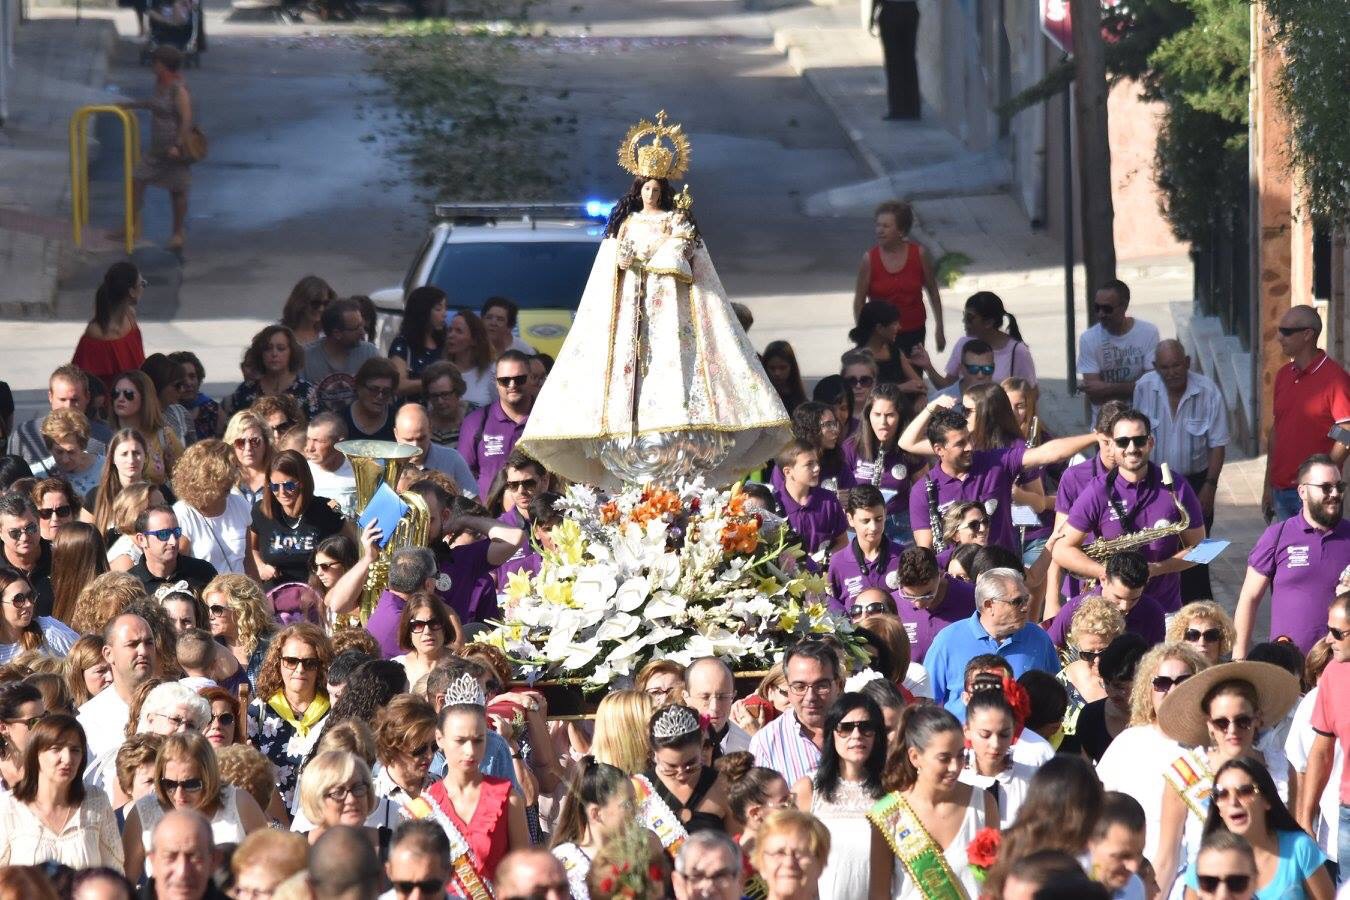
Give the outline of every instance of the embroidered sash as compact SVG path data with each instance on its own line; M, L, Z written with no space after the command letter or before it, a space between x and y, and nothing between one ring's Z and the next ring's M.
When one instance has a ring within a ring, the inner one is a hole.
M646 778L640 774L632 777L636 796L638 821L657 835L663 847L673 860L689 835L684 826Z
M1166 781L1180 796L1191 812L1203 822L1207 817L1214 776L1203 753L1195 750L1188 750L1169 765L1163 774Z
M449 841L452 873L448 889L451 894L475 900L493 900L492 887L477 873L481 863L463 835L445 812L449 799L443 785L438 781L431 788L402 806L404 814L411 819L430 819L438 824L446 834Z
M968 900L968 896L946 859L943 850L928 833L911 807L898 792L892 792L875 804L867 813L867 817L882 835L926 900Z
M564 843L553 848L552 853L562 862L569 884L573 900L590 900L587 879L591 866L591 860L582 849L573 843Z

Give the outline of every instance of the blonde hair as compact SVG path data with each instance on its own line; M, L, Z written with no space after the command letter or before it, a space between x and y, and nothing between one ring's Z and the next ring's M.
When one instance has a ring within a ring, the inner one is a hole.
M136 577L124 572L106 572L97 577L82 590L76 600L75 609L70 624L73 629L81 633L92 633L101 632L105 625L134 601L146 597L144 586Z
M300 809L310 821L317 825L324 823L324 795L337 786L358 778L367 786L366 805L363 818L368 815L376 802L370 770L365 761L354 754L343 751L326 751L318 754L306 766L299 781Z
M146 481L138 481L125 486L113 501L111 507L110 525L123 535L130 536L134 534L136 520L151 504L151 494L161 488Z
M201 595L204 600L216 592L222 596L234 615L239 642L246 655L251 657L262 638L275 631L275 621L269 607L267 599L258 583L248 576L240 574L216 575L204 588Z
M651 697L639 690L619 690L608 694L602 699L596 712L591 750L597 761L608 763L631 775L639 774L647 769L651 752L647 726L656 707Z
M1169 660L1178 660L1187 664L1193 675L1209 667L1208 661L1189 645L1181 642L1170 642L1152 647L1140 660L1136 668L1130 699L1130 726L1154 724L1157 720L1152 700L1152 680L1163 662Z
M157 754L155 761L155 795L163 808L167 810L173 808L172 799L165 791L162 783L166 766L170 760L197 762L203 784L200 806L195 807L209 818L221 806L221 780L214 747L198 732L184 732L167 736Z
M246 869L252 867L263 867L283 880L298 872L306 870L309 846L304 837L298 833L266 828L257 830L244 838L231 856L230 867L236 878Z
M1187 604L1181 608L1173 618L1167 628L1166 640L1170 642L1179 642L1184 640L1184 633L1195 619L1207 619L1216 623L1222 632L1219 649L1220 659L1231 654L1236 635L1235 627L1228 613L1218 604L1211 600L1199 600Z
M781 685L785 688L786 680L785 670L780 662L775 662L766 673L753 693L772 703L771 694L775 688Z
M1078 635L1094 635L1102 638L1109 643L1124 632L1125 628L1124 616L1115 604L1098 595L1092 595L1085 598L1072 616L1068 632L1068 642L1076 646Z
M199 441L187 448L174 470L173 487L179 499L199 511L211 506L227 494L239 479L239 470L230 447L216 437Z
M796 809L778 809L766 817L757 829L752 859L757 869L763 869L762 849L770 836L782 833L788 833L806 837L812 854L822 867L829 855L831 843L830 832L822 822L813 815Z
M49 411L40 428L42 436L52 443L73 438L81 449L86 449L90 438L90 426L87 418L80 410L66 408Z
M84 670L104 662L102 652L104 641L100 635L86 634L78 639L68 651L63 662L64 677L74 705L77 708L92 698L84 680Z
M1019 376L1010 376L1000 381L1000 386L1004 389L1005 393L1018 392L1022 394L1027 408L1026 415L1026 422L1022 427L1022 433L1027 437L1032 420L1038 416L1039 392L1038 386Z
M264 453L261 470L269 471L275 452L275 436L270 425L256 413L250 410L241 410L233 415L227 424L223 438L225 444L232 448L235 441L243 436L246 431L257 428L262 438Z
M369 766L373 766L378 758L378 743L375 734L364 721L357 719L345 719L329 726L324 729L315 748L315 753L334 752L346 752L355 755Z
M217 749L216 756L222 780L244 791L254 798L264 811L269 806L275 786L275 770L271 762L260 751L247 744L238 743ZM261 833L278 833L265 828Z

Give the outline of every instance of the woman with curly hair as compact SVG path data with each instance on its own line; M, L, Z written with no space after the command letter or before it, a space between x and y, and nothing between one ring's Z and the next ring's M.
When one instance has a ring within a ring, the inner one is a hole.
M95 525L101 533L107 533L114 524L113 505L120 493L131 484L150 480L145 471L148 448L146 439L135 429L121 429L114 434L109 442L102 473L98 485L84 497L81 519Z
M165 484L183 450L183 445L171 426L165 421L159 405L158 392L149 376L138 370L125 372L118 377L112 389L112 415L109 421L119 429L133 429L144 438L146 449L144 472L145 479L155 484Z
M792 431L797 439L816 448L819 457L821 486L839 493L842 497L847 490L855 485L853 474L845 459L842 447L844 422L837 417L835 410L825 403L808 401L799 405L792 415ZM771 475L771 484L780 495L784 488L784 477L780 468L774 466Z
M1073 613L1062 658L1067 660L1058 677L1067 690L1071 709L1105 698L1106 692L1097 665L1100 656L1113 640L1125 631L1124 617L1116 605L1100 596L1087 596Z
M224 645L245 669L250 685L259 685L259 673L275 627L266 597L256 582L246 575L227 574L216 576L202 591L203 602L207 605L209 627L214 638Z
M100 634L86 634L73 644L63 660L63 675L74 706L78 708L111 684L111 667L102 654L104 642Z
M1199 600L1187 604L1180 609L1168 625L1166 637L1167 642L1181 642L1189 645L1212 665L1230 656L1236 637L1234 622L1220 605L1210 600Z
M106 546L100 534L94 526L83 522L71 522L60 530L52 546L51 582L53 597L53 617L68 624L73 620L79 595L85 586L109 569Z
M137 578L124 572L107 572L97 577L82 590L76 601L75 611L72 616L71 627L79 633L87 634L100 633L106 624L135 600L145 596L144 586Z
M376 795L387 799L398 809L405 810L427 790L436 779L429 773L437 749L436 740L437 715L434 707L425 699L408 694L400 694L379 710L374 720L378 759L381 767L374 783Z
M256 680L256 696L249 708L249 737L277 769L277 784L287 808L291 807L298 778L299 765L319 736L319 726L331 711L326 689L327 667L332 658L332 647L326 635L315 625L299 622L282 630L273 637Z
M231 416L224 434L224 442L233 449L240 476L234 488L249 503L250 508L258 502L266 491L268 470L274 453L274 443L275 437L271 428L262 417L250 410L242 410Z
M284 395L293 398L310 418L319 410L316 387L304 377L305 352L295 333L284 325L274 324L265 327L255 334L244 354L241 368L252 375L236 387L229 400L229 408L236 412L248 410L258 398Z
M239 471L231 448L218 438L208 438L190 446L184 454L172 481L179 499L173 505L178 524L193 547L195 557L211 563L219 573L244 574L248 569L247 532L251 517L251 507L242 495L232 490L239 479Z

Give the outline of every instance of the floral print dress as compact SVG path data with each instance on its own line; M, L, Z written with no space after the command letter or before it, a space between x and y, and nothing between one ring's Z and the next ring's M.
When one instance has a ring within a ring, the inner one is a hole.
M303 715L296 718L281 693L265 702L260 698L253 700L249 707L248 724L250 740L273 765L276 771L276 785L287 808L294 808L294 800L301 765L317 742L330 707L326 695L321 693L315 697Z

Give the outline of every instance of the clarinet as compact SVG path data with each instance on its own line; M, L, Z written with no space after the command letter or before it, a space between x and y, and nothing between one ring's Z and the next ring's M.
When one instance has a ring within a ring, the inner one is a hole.
M1033 416L1028 431L1028 435L1025 442L1026 449L1031 449L1038 445L1039 429L1040 425L1038 416ZM1018 527L1019 535L1019 547L1025 552L1026 542L1025 535L1028 527L1024 525Z
M938 487L930 474L925 485L926 490L930 529L932 534L933 547L934 553L941 553L945 548L945 539L943 533L942 522L938 502Z
M879 449L874 463L874 467L871 479L872 486L879 488L883 477L884 467L885 448L883 444Z

